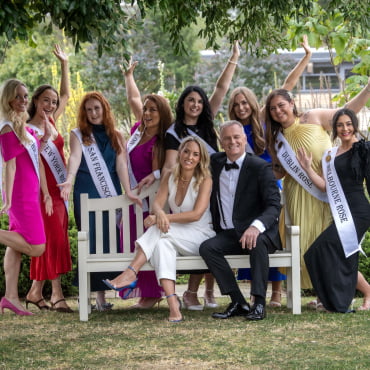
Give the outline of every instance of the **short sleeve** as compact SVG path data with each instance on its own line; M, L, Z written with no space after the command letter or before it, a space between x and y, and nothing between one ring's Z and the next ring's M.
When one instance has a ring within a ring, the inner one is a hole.
M15 135L13 131L0 135L0 148L1 154L5 162L8 161L13 158L16 157L24 151L24 147L20 142L16 135Z

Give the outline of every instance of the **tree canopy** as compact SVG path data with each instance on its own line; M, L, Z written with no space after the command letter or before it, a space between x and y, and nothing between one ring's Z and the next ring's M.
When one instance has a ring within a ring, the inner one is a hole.
M185 52L184 31L202 20L198 36L207 40L207 48L219 49L219 37L226 37L229 41L238 40L249 52L259 55L272 52L287 45L285 35L291 19L298 21L310 15L313 4L318 3L330 13L340 11L346 19L351 19L352 25L349 29L350 34L361 32L365 33L369 28L370 11L369 0L360 1L340 0L261 0L257 1L245 0L127 0L123 1L115 0L4 0L0 9L0 36L4 36L8 40L29 40L32 44L32 32L38 24L45 23L45 31L51 34L53 26L63 30L66 36L71 38L77 50L82 42L96 42L100 56L106 50L111 50L120 42L124 48L127 44L127 37L146 16L148 11L154 11L159 18L161 29L169 34L174 50L178 53Z

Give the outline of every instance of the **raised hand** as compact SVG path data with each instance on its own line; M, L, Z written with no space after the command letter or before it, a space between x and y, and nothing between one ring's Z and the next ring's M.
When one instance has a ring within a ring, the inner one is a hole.
M136 67L138 63L138 61L136 61L132 62L132 58L131 56L129 61L125 66L125 63L119 65L120 68L123 74L127 76L127 75L131 75L133 74Z
M58 58L61 63L63 62L67 62L68 61L68 57L66 53L62 50L59 44L55 44L55 47L53 51L54 55Z

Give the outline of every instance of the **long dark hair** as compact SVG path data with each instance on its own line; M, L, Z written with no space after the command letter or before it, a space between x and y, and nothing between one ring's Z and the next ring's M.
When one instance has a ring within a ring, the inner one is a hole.
M335 113L333 117L333 129L332 133L333 139L334 140L338 137L337 126L337 122L340 116L346 115L349 116L350 120L351 120L354 131L354 134L358 133L358 126L359 128L358 119L355 113L355 112L350 109L346 108L342 108Z
M27 110L29 115L29 120L31 120L35 115L37 110L35 101L41 96L43 92L47 90L51 90L56 93L57 97L57 106L56 110L58 108L60 103L58 91L52 86L47 84L43 85L42 85L37 88L32 96L31 102L30 102Z
M184 122L185 115L184 108L184 103L185 99L191 92L195 92L199 94L203 102L203 109L197 121L197 125L202 132L204 132L204 137L202 137L209 145L217 147L217 135L213 123L213 118L211 109L209 101L207 96L203 89L198 86L191 85L185 88L178 100L176 107L175 130L177 134L181 139L189 135L186 125Z
M169 128L173 121L173 117L172 113L171 108L166 98L156 94L148 94L143 97L143 105L147 99L148 100L152 101L156 106L158 110L160 118L159 126L158 128L157 139L154 146L156 152L158 156L158 161L159 169L163 167L165 160L165 147L164 143L166 131ZM144 122L143 115L141 121L139 128L140 131L143 131L145 127Z
M270 112L271 102L273 98L280 95L285 100L289 103L294 102L293 110L293 114L297 117L301 116L300 115L295 105L292 93L287 90L283 89L274 89L268 96L266 100L265 114L266 122L266 135L267 147L270 154L274 157L276 157L276 152L274 144L277 136L280 131L282 131L282 127L281 124L273 119Z

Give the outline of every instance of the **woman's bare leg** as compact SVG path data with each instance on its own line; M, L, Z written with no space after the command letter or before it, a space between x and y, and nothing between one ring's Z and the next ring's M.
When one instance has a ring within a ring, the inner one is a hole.
M32 245L27 242L19 233L12 231L0 230L0 243L7 246L20 253L22 253L32 257L37 257L43 254L45 249L45 244L36 245Z
M173 321L180 320L182 319L182 315L180 309L180 304L177 296L172 294L175 294L175 281L167 279L160 279L160 283L163 288L165 292L166 297L168 297L167 300L169 307L170 312L169 317L169 321Z

